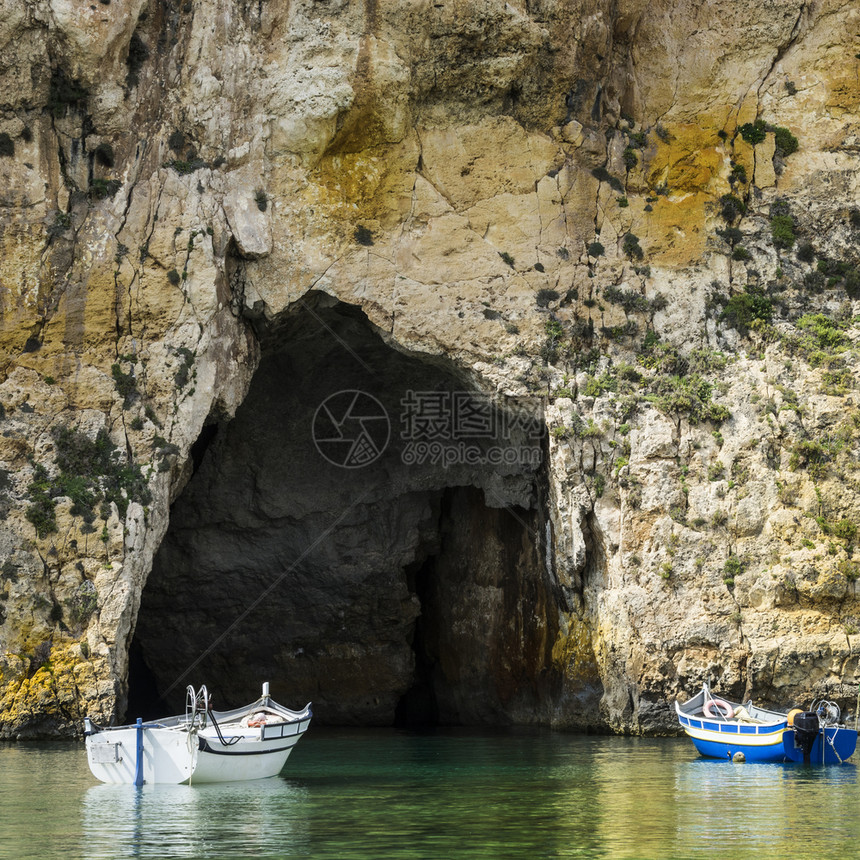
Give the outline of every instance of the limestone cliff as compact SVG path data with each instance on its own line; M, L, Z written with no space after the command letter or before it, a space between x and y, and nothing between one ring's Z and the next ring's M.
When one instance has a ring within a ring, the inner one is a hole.
M83 715L116 720L145 700L178 706L185 683L207 681L225 704L255 693L262 679L285 701L313 700L323 721L515 723L652 732L671 728L670 699L709 677L729 693L789 704L822 694L848 703L860 682L857 526L860 521L858 370L860 299L860 3L769 0L765 3L570 0L398 3L375 0L0 0L0 738L78 732ZM363 394L364 461L340 461L332 414L355 418L337 392ZM474 420L413 441L403 427L417 401L447 422L473 395ZM467 434L485 404L507 431Z

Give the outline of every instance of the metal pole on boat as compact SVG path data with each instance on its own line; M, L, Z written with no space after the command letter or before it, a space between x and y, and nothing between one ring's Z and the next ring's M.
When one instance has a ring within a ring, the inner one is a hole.
M142 722L142 718L138 717L136 724L136 765L134 786L142 786L144 782L143 775L143 734L144 730Z
M857 703L855 710L855 731L859 730L858 729L858 720L860 720L860 686L858 686L858 690Z

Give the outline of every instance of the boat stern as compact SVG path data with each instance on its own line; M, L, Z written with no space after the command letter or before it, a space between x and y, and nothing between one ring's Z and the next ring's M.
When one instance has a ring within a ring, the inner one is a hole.
M853 755L856 749L858 733L843 726L821 727L815 734L804 755L804 737L794 728L789 728L783 735L784 756L788 761L811 764L842 764Z
M89 767L94 776L103 783L140 785L155 783L165 783L176 784L189 781L196 767L198 755L196 734L146 724L103 729L98 729L88 720L85 741Z

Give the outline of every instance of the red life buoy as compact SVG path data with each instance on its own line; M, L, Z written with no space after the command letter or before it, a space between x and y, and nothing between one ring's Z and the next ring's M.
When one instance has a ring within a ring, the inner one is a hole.
M711 699L704 706L703 711L706 716L713 718L719 718L727 720L731 719L734 715L734 709L728 702L718 699Z

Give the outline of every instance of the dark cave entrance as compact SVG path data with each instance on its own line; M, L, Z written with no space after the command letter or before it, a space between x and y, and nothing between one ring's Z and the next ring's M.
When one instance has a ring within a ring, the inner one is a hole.
M296 707L312 700L318 721L331 724L378 725L548 723L555 683L550 660L558 624L554 581L547 570L541 476L542 420L533 403L500 404L473 391L442 362L424 361L389 346L361 312L318 293L275 324L259 330L262 358L246 399L231 421L209 425L194 448L194 474L172 507L170 525L145 588L130 651L128 717L150 717L183 708L185 685L206 683L218 708L253 700L267 679L277 700Z
M437 551L407 568L407 585L420 601L421 611L415 622L413 641L415 668L413 684L400 699L394 715L397 726L423 726L441 724L494 725L535 722L543 714L537 713L548 692L546 663L555 632L555 625L546 623L548 612L540 560L535 555L538 512L521 507L491 508L484 503L481 489L468 486L445 488L439 501L438 540Z

